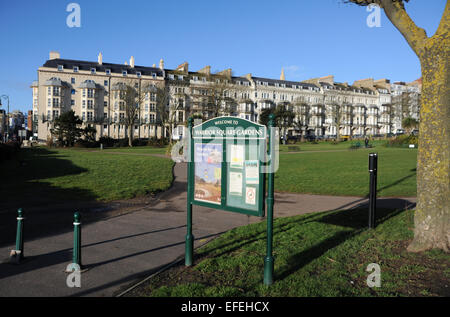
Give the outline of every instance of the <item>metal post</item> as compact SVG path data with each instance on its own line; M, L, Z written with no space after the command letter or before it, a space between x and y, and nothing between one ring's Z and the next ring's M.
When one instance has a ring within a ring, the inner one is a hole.
M24 216L23 212L21 208L19 208L18 211L17 222L16 241L15 250L11 250L10 254L10 258L12 262L16 262L17 263L24 259L24 251L23 230L23 226Z
M193 262L193 245L194 237L192 234L192 209L193 189L192 178L194 171L194 145L192 135L193 118L191 116L188 121L188 127L189 139L187 147L188 149L187 175L187 232L185 240L185 266L191 266Z
M76 264L81 268L82 264L81 263L81 218L79 213L75 211L74 216L74 223L73 221L74 229L74 242L73 253L72 264Z
M368 225L370 229L375 228L376 224L375 222L376 216L375 217L376 212L377 178L377 153L369 153L369 171L370 175L369 192L369 218Z
M266 256L264 260L264 285L271 285L273 282L274 260L272 255L273 241L273 217L274 195L274 162L273 155L275 155L274 150L274 142L273 137L276 135L272 135L272 129L274 125L274 115L270 113L269 117L269 121L268 125L269 129L269 149L268 154L270 157L270 170L268 176L268 186L267 209L267 245Z

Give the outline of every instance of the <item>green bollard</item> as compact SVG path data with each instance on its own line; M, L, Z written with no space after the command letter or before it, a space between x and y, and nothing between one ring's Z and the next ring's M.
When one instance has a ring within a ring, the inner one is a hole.
M81 217L79 213L75 211L74 216L74 223L73 221L74 229L74 243L73 252L72 263L72 267L77 267L74 265L79 265L77 266L81 269L82 266L81 261Z
M21 207L18 210L17 222L16 243L15 250L11 250L10 257L12 262L16 262L17 263L24 259L24 252L23 231L23 222L25 218Z

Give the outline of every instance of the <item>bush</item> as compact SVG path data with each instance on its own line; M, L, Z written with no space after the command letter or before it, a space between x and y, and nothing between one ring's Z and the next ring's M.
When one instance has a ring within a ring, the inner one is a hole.
M98 142L101 144L103 144L103 147L113 147L115 142L115 139L105 136L101 136L103 137L100 137Z
M4 160L9 160L15 158L17 154L20 150L20 143L16 141L9 141L6 143L0 143L0 162Z
M414 144L417 148L418 144L418 137L413 135L401 135L389 140L386 144L386 146L391 147L408 147L410 144Z

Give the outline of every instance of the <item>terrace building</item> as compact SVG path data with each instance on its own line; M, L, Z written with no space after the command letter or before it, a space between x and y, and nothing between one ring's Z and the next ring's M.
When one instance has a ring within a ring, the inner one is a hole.
M207 66L197 71L189 71L189 64L185 62L174 69L166 69L162 58L157 67L136 66L133 58L123 64L103 63L101 52L96 62L61 59L58 52L50 52L50 58L38 70L38 80L31 85L33 92L33 121L37 123L38 138L45 141L50 136L53 120L66 110L73 110L83 121L83 126L93 126L97 131L97 137L126 138L129 132L125 126L126 113L124 96L127 87L132 87L140 98L136 105L138 114L131 131L135 138L163 137L170 135L176 139L183 137L187 117L192 116L205 120L218 116L235 116L257 122L265 109L275 109L281 105L294 115L294 120L286 132L288 136L334 138L338 136L357 137L394 133L401 130L401 121L406 111L394 103L396 96L404 96L404 90L415 93L417 101L420 94L419 81L408 84L396 83L392 84L386 79L375 80L371 78L358 80L351 84L334 82L334 76L319 77L299 82L285 80L283 70L279 79L256 77L249 74L242 76L232 76L231 68L211 74L211 67ZM419 108L418 102L413 103L409 97L408 115L418 118Z

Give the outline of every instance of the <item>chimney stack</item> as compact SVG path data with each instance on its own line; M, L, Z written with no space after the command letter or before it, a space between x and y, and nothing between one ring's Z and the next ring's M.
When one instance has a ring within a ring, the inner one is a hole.
M101 65L102 65L102 55L101 51L98 55L98 64Z
M162 71L164 68L164 61L162 58L159 63L159 67Z
M60 53L56 51L51 51L49 55L49 59L51 60L56 59L60 59Z
M130 65L133 69L135 65L135 63L134 56L131 56L130 61Z

